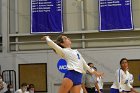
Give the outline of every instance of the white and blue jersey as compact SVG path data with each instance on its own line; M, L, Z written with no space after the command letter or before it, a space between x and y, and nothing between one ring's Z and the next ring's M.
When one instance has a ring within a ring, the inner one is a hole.
M97 77L97 83L101 92L103 93L103 81L102 77ZM97 90L97 88L95 89L96 93L98 93Z
M133 75L130 73L129 78L131 86L132 84L133 86L134 79Z
M113 92L113 90L116 91L122 92L123 91L127 92L131 91L131 88L133 88L130 84L130 74L127 70L125 73L122 69L118 69L116 72L115 77L115 79L112 86L111 87L111 93L116 93L118 92Z
M85 70L87 70L92 73L94 71L92 70L91 70L89 66L88 66L86 62L81 55L76 49L66 48L62 48L55 43L47 36L46 35L46 40L48 45L55 50L57 54L64 58L67 62L67 66L68 70L74 70L80 73L85 73Z

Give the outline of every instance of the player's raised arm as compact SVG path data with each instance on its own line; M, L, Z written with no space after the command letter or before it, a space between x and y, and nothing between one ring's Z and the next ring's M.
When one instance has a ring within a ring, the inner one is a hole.
M49 36L44 36L40 39L42 40L46 40L48 45L55 50L56 53L62 57L64 57L63 50L63 49L51 40Z

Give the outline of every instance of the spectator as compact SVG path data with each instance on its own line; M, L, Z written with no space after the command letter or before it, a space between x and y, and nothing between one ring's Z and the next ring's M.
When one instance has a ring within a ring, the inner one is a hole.
M3 81L2 76L1 74L0 76L0 93L3 93L7 91L7 84Z
M34 84L29 84L29 85L28 89L29 93L34 93L35 91L35 89Z
M12 84L8 84L7 87L7 91L4 93L14 93L13 85Z
M27 84L26 83L22 83L21 88L16 91L15 93L29 93L27 90Z

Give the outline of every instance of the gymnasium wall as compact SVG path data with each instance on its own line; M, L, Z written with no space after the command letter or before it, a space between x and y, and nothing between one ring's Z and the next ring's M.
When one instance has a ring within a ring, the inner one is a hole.
M113 80L114 72L119 66L119 62L121 58L125 57L129 59L140 59L140 39L139 34L140 36L140 31L138 30L137 31L119 32L98 33L97 31L98 27L98 4L97 0L84 0L85 12L84 10L85 20L85 30L81 30L82 25L81 27L80 7L80 3L75 0L63 0L64 2L63 4L64 8L64 29L66 33L73 41L73 47L75 48L79 48L79 50L87 62L93 62L97 67L99 71L103 71L105 74L104 81L107 82L112 82ZM40 41L39 41L41 36L38 36L30 35L30 0L4 0L0 0L0 7L4 7L3 8L3 13L7 14L4 16L2 16L1 8L0 9L0 44L2 41L2 37L4 38L3 41L4 46L0 46L0 52L3 48L7 51L0 53L0 63L2 70L13 69L17 72L17 81L18 81L18 64L39 63L47 63L48 67L48 73L47 71L48 79L48 93L55 93L57 87L61 82L63 75L64 74L59 73L56 68L57 61L58 61L60 57L55 54L52 50L45 50L49 48L48 47L44 42ZM134 23L136 29L140 29L140 5L139 7L140 1L138 0L132 0L133 13ZM3 29L1 23L5 23L3 22L7 22L6 25L3 25ZM53 39L57 38L55 34L52 38ZM1 36L2 33L6 34L3 36ZM2 5L1 1L5 2ZM7 21L5 21L1 22L2 19ZM6 5L10 4L10 6ZM18 86L18 82L17 82L17 86ZM92 32L87 32L90 31ZM91 33L94 32L96 33Z
M79 1L75 0L63 0L63 6L64 26L64 33L72 39L73 44L73 48L91 48L100 47L129 46L137 46L140 44L139 39L140 41L140 30L137 30L140 28L140 24L139 22L140 20L138 15L140 14L139 12L140 8L139 4L140 2L139 0L132 0L134 24L136 29L135 30L135 31L112 32L98 32L98 0L84 0L84 17L85 15L84 22L85 26L84 30L82 30L82 26L81 11L81 5ZM1 16L1 19L6 20L1 22L3 25L0 25L0 27L3 26L2 27L0 31L0 34L2 31L5 36L1 36L0 38L0 42L2 42L2 37L3 39L3 46L6 42L5 46L8 46L6 50L4 51L21 51L40 50L46 49L46 47L40 39L42 35L31 35L30 32L30 0L2 0L3 4L2 3L0 7L2 7L3 12L2 14L6 16ZM53 35L51 39L55 40L57 35ZM0 46L0 50L1 52L3 47L1 44Z
M16 0L12 1L13 0L9 0L10 2L10 18L11 24L10 33L17 33L15 32L22 33L30 33L30 0L17 0L17 4L17 6L16 7L15 2ZM79 1L75 0L63 0L63 7L64 27L64 31L67 32L81 31L82 27L81 22L82 24L80 9L81 11L81 5ZM84 31L92 30L93 32L97 32L98 28L99 15L98 14L98 0L83 0L84 2L84 14L85 18L84 19L85 29ZM139 7L140 1L138 0L132 0L133 18L135 29L139 29L140 27L140 18L139 20L140 12L140 5ZM17 15L16 20L18 24L18 31L15 30L15 24L13 23L15 19L15 15L16 17ZM17 7L17 9L17 10L14 9Z
M0 54L0 60L2 68L2 70L10 69L14 69L16 71L17 77L17 81L18 81L18 64L22 64L37 63L47 63L47 69L48 87L48 93L56 93L53 91L57 91L54 89L59 86L56 86L60 84L63 77L63 74L62 74L57 70L56 65L60 57L55 54L52 50L43 50L45 51L35 52L28 52L16 53L12 53L7 56ZM113 82L115 70L119 68L119 63L120 59L125 57L129 59L140 59L139 54L140 56L140 47L111 47L109 48L99 48L83 49L79 49L80 52L88 64L88 62L90 62L94 63L94 64L98 69L98 70L103 72L105 73L104 78L104 82ZM18 86L18 82L17 82L17 86Z

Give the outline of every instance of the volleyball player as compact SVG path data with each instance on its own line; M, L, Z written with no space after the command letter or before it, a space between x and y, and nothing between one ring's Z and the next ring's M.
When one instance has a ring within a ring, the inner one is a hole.
M110 93L138 93L132 86L130 83L130 78L129 80L130 76L130 73L128 71L128 60L126 58L122 58L120 61L120 64L121 68L117 70L115 76L115 80L112 86L111 85L111 89Z
M50 36L44 36L40 39L45 40L46 40L47 44L52 48L56 51L55 52L67 61L67 66L68 70L66 74L65 73L64 78L60 87L58 93L68 93L70 91L73 93L80 93L81 87L82 73L85 73L84 68L93 74L98 75L96 76L100 76L102 74L100 73L99 73L90 69L90 67L88 66L83 58L79 52L75 49L71 49L71 41L67 36L61 35L57 37L56 43L52 41L49 37Z

